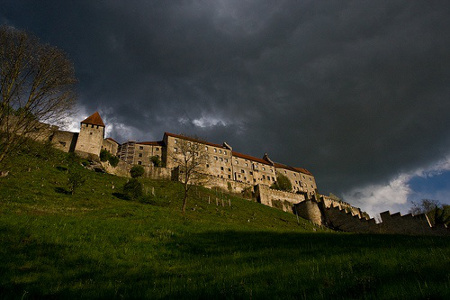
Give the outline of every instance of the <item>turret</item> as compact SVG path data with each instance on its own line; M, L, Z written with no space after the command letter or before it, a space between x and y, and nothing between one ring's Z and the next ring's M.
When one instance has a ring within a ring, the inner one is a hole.
M96 112L81 122L80 127L80 132L77 141L75 149L75 153L76 153L83 157L88 157L92 156L95 158L99 157L103 142L105 130L105 125L102 120L98 112Z

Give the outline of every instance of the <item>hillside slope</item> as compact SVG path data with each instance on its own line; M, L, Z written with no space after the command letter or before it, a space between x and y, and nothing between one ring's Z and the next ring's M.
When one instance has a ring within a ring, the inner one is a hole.
M200 188L195 189L189 201L186 215L180 214L182 187L174 182L143 180L149 198L146 203L124 200L120 188L127 179L85 170L77 158L33 143L11 160L10 175L0 179L0 258L0 298L32 298L48 296L62 298L277 298L407 298L450 297L450 242L447 238L362 235L336 233L320 229L293 215L246 200ZM69 172L76 172L87 181L71 195L68 191L67 183Z

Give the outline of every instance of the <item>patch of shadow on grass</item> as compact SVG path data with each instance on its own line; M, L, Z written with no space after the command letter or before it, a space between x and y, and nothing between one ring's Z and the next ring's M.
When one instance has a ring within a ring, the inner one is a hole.
M64 172L68 171L68 168L66 167L61 166L57 166L56 169L60 171Z
M62 194L69 195L71 195L71 192L66 189L67 188L60 187L56 187L54 188L55 192Z
M129 199L126 195L122 193L115 192L111 194L113 195L113 196L117 198L122 200L126 200L128 201Z

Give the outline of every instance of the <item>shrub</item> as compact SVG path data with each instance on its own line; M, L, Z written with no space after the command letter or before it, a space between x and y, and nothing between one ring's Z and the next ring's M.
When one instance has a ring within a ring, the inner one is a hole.
M142 198L143 194L143 187L142 183L137 180L136 178L132 178L124 185L123 189L123 193L125 197L131 200L134 200Z
M116 156L111 156L108 161L109 161L109 162L112 167L116 167L117 166L119 162L119 158Z
M284 191L288 191L288 192L292 190L292 185L288 177L280 173L277 173L277 181L270 187L272 188Z
M69 168L68 180L69 190L72 195L74 194L76 190L84 184L86 180L85 177L81 171L71 168L70 170Z
M136 165L131 168L130 173L132 178L137 178L142 176L143 174L144 176L145 171L143 167L139 165Z
M163 166L162 165L162 164L161 160L159 156L154 156L150 157L150 159L154 166L159 167Z
M111 156L111 153L105 149L102 149L100 153L100 160L103 162L105 162L109 160Z

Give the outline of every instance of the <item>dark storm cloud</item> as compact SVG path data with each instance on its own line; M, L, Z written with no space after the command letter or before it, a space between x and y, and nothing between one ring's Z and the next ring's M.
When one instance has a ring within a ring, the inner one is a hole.
M75 63L80 83L80 102L88 112L99 110L110 120L136 128L144 136L118 136L119 132L112 132L115 138L159 139L164 131L195 134L217 143L226 140L238 151L260 156L267 151L274 160L310 169L316 176L320 190L340 194L356 186L387 181L398 174L441 159L449 152L450 72L450 6L444 2L402 1L127 1L6 1L0 14L2 22L32 31L44 40L66 50Z

